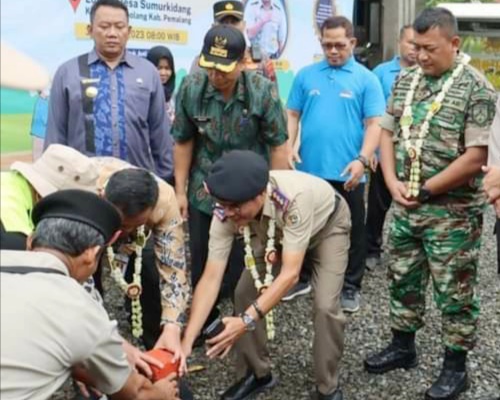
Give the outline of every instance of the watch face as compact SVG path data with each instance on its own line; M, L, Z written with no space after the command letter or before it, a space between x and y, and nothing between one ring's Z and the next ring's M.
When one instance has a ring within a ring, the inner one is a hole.
M255 325L255 321L253 318L246 314L243 314L242 317L244 323L247 331L251 331L255 330L256 324Z

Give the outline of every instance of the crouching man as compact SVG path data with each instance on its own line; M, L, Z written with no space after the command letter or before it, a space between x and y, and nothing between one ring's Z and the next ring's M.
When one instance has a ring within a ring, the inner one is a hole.
M94 272L107 244L112 242L117 236L121 223L120 213L112 204L90 192L79 190L65 190L48 195L37 203L33 209L32 215L35 231L28 239L28 251L1 250L0 254L1 312L2 318L0 352L0 396L3 400L16 399L48 399L72 375L76 379L96 388L113 399L178 399L176 383L172 375L154 384L130 368L122 346L123 340L118 333L116 323L111 321L103 307L86 292L82 285Z
M209 255L205 270L194 294L191 314L183 341L184 356L189 356L195 339L198 335L216 299L221 284L234 237L241 231L244 237L246 269L241 276L235 294L235 309L237 317L223 318L224 330L207 343L211 346L207 353L209 357L224 356L236 344L238 381L221 396L225 400L246 399L273 386L275 381L271 372L266 338L274 333L273 322L264 318L297 281L306 251L313 264L314 312L314 357L318 399L343 399L338 384L339 365L343 350L345 318L340 307L340 297L348 256L351 222L349 208L343 199L325 180L297 171L269 171L266 161L261 156L249 151L231 151L219 159L213 166L205 182L206 189L217 202L210 230Z

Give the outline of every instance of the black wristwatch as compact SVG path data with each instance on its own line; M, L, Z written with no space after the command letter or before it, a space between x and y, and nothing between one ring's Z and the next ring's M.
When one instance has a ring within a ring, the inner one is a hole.
M356 159L357 160L361 162L365 168L366 169L368 169L370 165L368 158L360 154Z
M425 187L421 187L418 194L417 198L418 202L422 204L427 202L432 196L431 192L427 189Z
M247 331L254 331L256 327L256 323L254 319L249 315L246 313L242 313L238 316L241 317L245 325L246 332Z

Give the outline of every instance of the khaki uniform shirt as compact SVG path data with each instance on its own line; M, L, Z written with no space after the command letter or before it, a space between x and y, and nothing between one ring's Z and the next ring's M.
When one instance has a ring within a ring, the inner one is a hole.
M442 171L465 152L467 147L488 146L491 125L493 120L495 103L497 97L494 89L487 79L472 66L468 65L454 82L443 102L442 108L430 121L429 131L423 143L421 159L421 184ZM399 180L408 183L411 163L402 138L400 120L404 108L405 98L418 67L413 67L404 71L397 80L387 106L386 112L381 123L382 128L392 132L395 145L396 165L396 172ZM431 105L447 78L452 74L450 70L439 78L424 76L417 86L412 107L413 123L410 129L412 140L416 137ZM468 184L431 199L428 204L450 205L481 210L485 202L480 180L476 179Z
M489 151L488 164L500 167L500 98L496 105L496 112L492 126L491 131L489 146Z
M146 226L152 230L154 241L154 247L156 262L161 278L162 321L175 323L181 326L188 321L186 312L190 295L190 286L185 254L185 244L182 218L180 214L173 188L163 180L157 178L159 189L159 199ZM113 173L126 168L133 168L130 164L118 159L109 157L99 157L95 159L100 169L97 185L99 191L104 191L105 185Z
M334 190L329 183L322 179L299 171L279 170L273 170L270 174L270 182L264 204L261 218L250 222L250 228L253 235L252 244L255 253L261 248L261 254L254 254L255 257L262 257L264 248L268 239L267 234L269 220L275 215L276 222L276 233L275 244L281 243L283 252L300 252L317 246L323 238L323 229L326 225L334 209L336 199ZM238 232L238 228L234 222L213 217L210 232L208 261L227 262L232 245L233 238Z
M66 266L52 254L41 252L11 251L5 250L0 252L1 267L41 267L64 273L62 274L41 272L24 274L2 273L0 281L1 289L0 392L0 399L5 400L44 400L51 397L71 375L71 367L81 363L90 373L96 384L96 388L104 393L115 393L123 387L131 372L129 365L122 347L123 340L118 333L116 322L110 320L104 308L90 297L80 284L69 276Z

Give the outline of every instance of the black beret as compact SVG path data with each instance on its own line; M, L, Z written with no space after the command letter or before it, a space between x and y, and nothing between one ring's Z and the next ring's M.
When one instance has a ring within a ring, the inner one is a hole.
M269 169L267 161L261 156L251 151L241 150L234 150L225 154L218 160L214 163L208 176L205 182L211 195L219 200L237 203L242 203L252 199L264 191L269 180Z
M115 233L120 228L122 220L120 213L114 205L108 201L89 191L79 190L62 190L49 195L40 200L35 206L32 213L33 224L37 225L41 220L49 218L61 218L79 222L91 226L101 233L105 237L106 242L110 240Z

